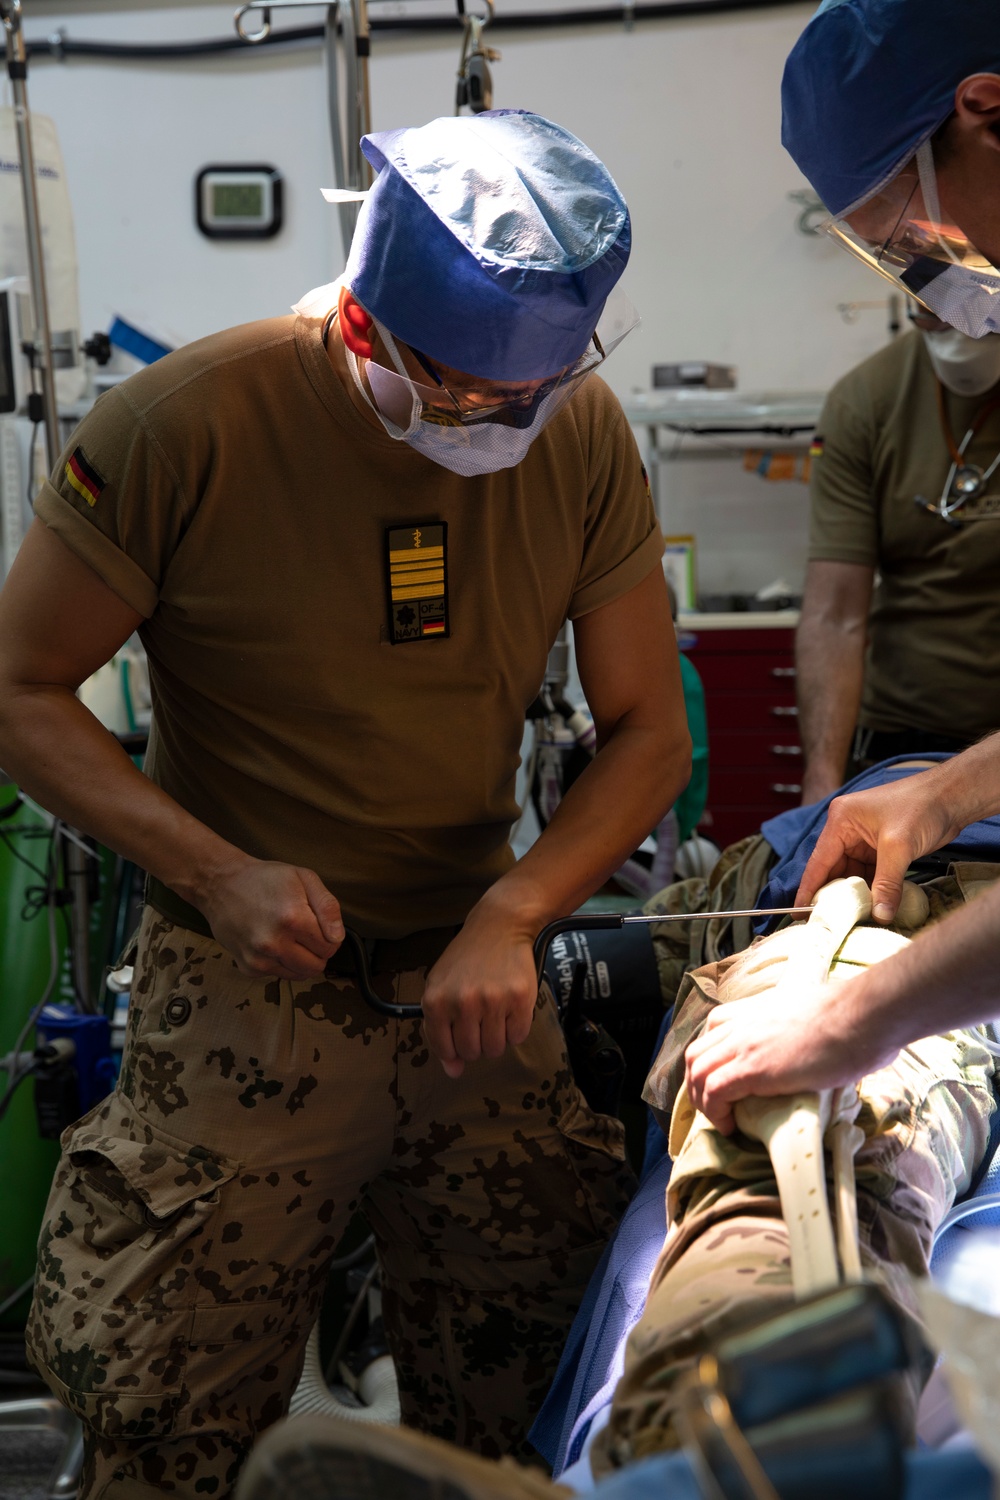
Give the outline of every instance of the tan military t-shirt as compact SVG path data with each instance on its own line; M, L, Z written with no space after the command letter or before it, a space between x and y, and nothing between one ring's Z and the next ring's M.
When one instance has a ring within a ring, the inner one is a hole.
M513 860L508 843L525 710L540 688L550 645L563 621L606 605L638 584L658 563L661 545L638 453L619 404L595 376L540 435L519 467L464 480L390 438L354 406L323 349L319 321L289 317L233 329L184 348L104 395L77 430L36 507L39 516L145 620L140 632L149 656L156 731L148 774L192 814L249 854L313 867L341 901L349 921L365 935L391 937L458 921ZM416 533L444 549L430 559L414 549ZM422 633L393 645L391 631Z
M934 372L921 335L911 331L853 370L830 391L816 432L823 449L812 461L810 558L871 565L880 571L873 601L860 723L883 732L912 728L971 738L1000 727L1000 467L980 498L959 510L955 527L921 509L915 495L938 503L951 461L938 413ZM991 413L968 449L968 459L985 470L1000 451L1000 409ZM971 400L946 392L947 411L957 444L995 390Z

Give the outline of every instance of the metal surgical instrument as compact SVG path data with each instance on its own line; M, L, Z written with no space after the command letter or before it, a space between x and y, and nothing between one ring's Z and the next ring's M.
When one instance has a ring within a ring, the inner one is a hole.
M812 906L666 914L595 913L560 918L546 926L535 941L534 952L537 979L540 985L548 947L556 937L567 931L620 929L628 925L661 923L785 915L807 917L811 914ZM379 1014L400 1019L417 1018L423 1015L422 1006L393 1003L382 999L374 990L368 952L365 942L355 930L346 927L344 944L350 951L354 964L357 985L366 1003Z

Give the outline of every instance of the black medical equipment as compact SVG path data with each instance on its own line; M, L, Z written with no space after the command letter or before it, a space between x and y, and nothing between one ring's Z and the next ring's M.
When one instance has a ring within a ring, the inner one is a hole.
M853 1284L814 1296L718 1339L688 1379L680 1402L679 1425L704 1495L716 1500L843 1500L898 1500L904 1489L903 1451L907 1441L898 1384L904 1371L928 1359L915 1328L875 1285Z
M670 914L599 913L571 916L558 919L545 927L533 945L538 982L542 980L546 955L553 940L563 933L620 929L637 924L651 924L778 915L809 916L811 907L788 907ZM384 1000L374 990L368 951L365 941L352 928L346 928L344 943L352 955L359 990L367 1003L380 1014L402 1019L419 1017L423 1014L421 1006L398 1004ZM334 973L328 964L327 973Z

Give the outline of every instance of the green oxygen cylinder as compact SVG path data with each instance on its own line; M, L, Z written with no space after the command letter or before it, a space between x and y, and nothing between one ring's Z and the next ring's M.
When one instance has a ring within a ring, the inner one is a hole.
M0 988L0 1056L7 1054L14 1046L31 1009L40 1000L50 979L51 965L49 917L44 894L51 842L50 821L22 802L10 817L0 817ZM35 1118L33 1088L30 1078L20 1085L0 1123L0 1304L33 1274L38 1231L59 1151L58 1142L40 1139ZM56 909L54 930L57 973L52 999L70 999L66 926L61 909ZM0 1328L23 1324L28 1299L27 1293L0 1318ZM16 788L8 782L0 787L0 815L17 802ZM0 1096L6 1090L10 1075L0 1073Z

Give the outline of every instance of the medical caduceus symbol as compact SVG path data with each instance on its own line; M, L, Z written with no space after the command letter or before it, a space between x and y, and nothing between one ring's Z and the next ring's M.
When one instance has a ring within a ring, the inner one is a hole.
M413 533L413 545L415 549L419 549L422 544L422 532L417 528Z

